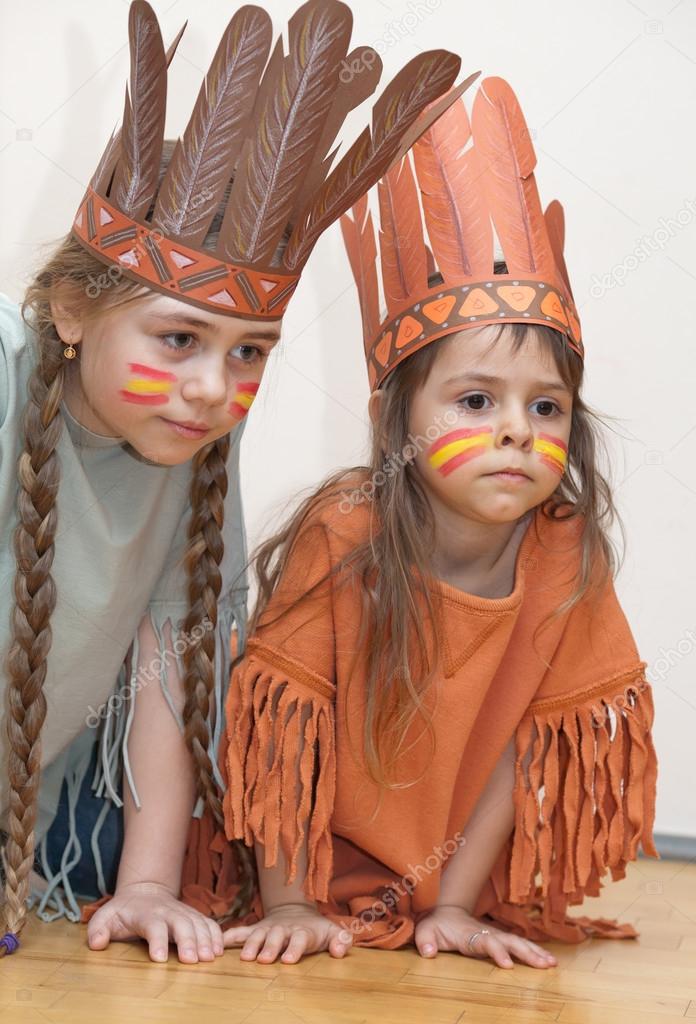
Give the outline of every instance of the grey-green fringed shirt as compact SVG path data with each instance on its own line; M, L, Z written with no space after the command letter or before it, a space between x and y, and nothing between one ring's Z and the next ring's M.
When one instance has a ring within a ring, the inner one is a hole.
M97 835L111 805L123 805L116 792L121 771L127 779L137 807L139 802L128 758L128 736L138 688L156 678L180 727L184 728L166 685L167 662L162 629L170 619L175 654L183 671L181 656L186 640L179 628L188 610L186 569L179 563L187 543L191 462L171 467L150 463L122 439L99 435L81 426L61 403L64 426L57 448L60 467L53 577L58 598L51 619L52 640L44 689L48 710L41 737L42 767L36 836L49 887L45 894L31 896L40 916L47 921L64 915L79 921L79 909L70 885L70 863L76 841L73 820L62 872L53 877L45 860L45 836L56 814L63 779L67 781L69 802L79 793L96 735L100 743L99 765L92 787L105 804L90 841L104 895ZM17 521L17 460L23 448L21 418L28 394L27 383L37 359L36 333L23 322L19 307L0 292L0 682L3 700L0 714L0 829L7 824L8 800L6 716L8 678L7 658L10 642L16 564L13 537ZM224 554L216 636L216 687L209 753L217 774L217 750L224 723L224 700L229 679L231 629L236 624L242 649L246 614L246 548L238 470L243 421L233 432L227 467L229 485L225 501ZM147 611L159 642L160 660L153 665L140 665L137 629ZM200 799L193 814L200 817L203 807Z

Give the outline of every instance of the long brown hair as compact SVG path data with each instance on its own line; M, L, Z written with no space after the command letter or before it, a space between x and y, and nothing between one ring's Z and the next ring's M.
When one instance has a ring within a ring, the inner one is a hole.
M402 758L407 729L415 715L420 715L433 743L434 734L424 698L437 666L439 606L427 581L431 574L431 554L434 542L434 519L421 477L409 459L395 460L392 453L404 453L410 443L409 426L412 397L425 383L440 352L453 339L452 334L421 349L397 366L382 386L384 394L373 429L370 464L334 473L303 501L283 528L259 547L253 560L258 581L258 596L250 626L252 631L260 620L277 585L293 545L308 516L325 502L346 500L346 493L365 494L364 483L381 479L369 492L369 537L332 568L330 576L358 580L361 597L360 635L356 647L367 652L367 669L364 759L370 775L376 783L393 789L404 786L390 779L397 758ZM571 519L583 516L580 565L573 593L540 625L535 635L591 592L597 591L620 566L608 531L615 520L624 532L607 482L598 466L600 451L607 452L601 428L606 419L587 406L580 395L584 366L559 332L548 326L511 323L501 325L490 347L506 332L515 353L535 336L545 354L552 358L564 383L572 390L573 402L567 469L552 495L542 503L541 514L550 519Z
M28 286L21 314L37 335L38 360L28 383L28 398L22 414L24 446L18 461L17 526L14 537L16 560L12 638L8 655L9 816L8 834L3 853L5 880L4 929L16 935L24 925L35 846L34 834L40 778L41 732L47 712L43 690L52 638L50 620L56 604L56 586L51 574L57 524L56 499L61 476L56 450L64 423L60 408L64 392L66 369L63 347L52 318L50 300L59 285L69 306L86 321L152 293L142 285L118 274L93 298L94 280L104 276L105 267L68 234ZM208 722L215 682L215 627L217 623L217 601L221 588L220 566L224 551L222 531L227 480L226 463L230 445L229 433L199 450L193 458L190 491L191 514L187 549L182 560L187 569L189 610L181 626L187 636L201 637L184 648L185 736L195 767L197 791L220 827L223 822L221 796L214 780L208 749L210 734ZM242 886L231 912L242 913L253 890L253 861L244 843L234 842ZM214 247L221 222L219 215L214 220L203 247ZM173 153L174 142L166 139L160 170L160 180ZM214 629L198 628L209 619ZM228 186L221 209L230 195Z

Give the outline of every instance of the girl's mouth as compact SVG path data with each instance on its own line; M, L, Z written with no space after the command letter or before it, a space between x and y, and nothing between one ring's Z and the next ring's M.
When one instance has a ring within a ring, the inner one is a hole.
M188 438L195 439L201 438L209 432L209 428L202 429L192 428L171 420L161 417L164 422L180 435Z

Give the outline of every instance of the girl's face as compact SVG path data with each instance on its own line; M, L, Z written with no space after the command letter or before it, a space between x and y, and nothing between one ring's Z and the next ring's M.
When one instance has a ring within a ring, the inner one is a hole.
M563 382L552 359L546 356L530 325L528 342L514 355L509 332L503 331L498 342L490 347L499 328L488 325L455 334L442 347L423 388L413 397L410 412L410 433L419 450L414 462L433 498L446 508L481 523L495 524L517 520L552 494L564 472L571 426L572 392ZM525 475L511 478L495 474L509 466Z
M147 459L165 465L176 465L191 459L197 450L232 430L246 414L254 398L270 351L280 338L280 322L261 323L209 312L163 294L150 292L144 298L106 312L95 321L85 322L62 318L59 307L53 309L56 326L63 341L79 342L79 359L69 365L65 395L69 411L82 425L99 434L122 437Z

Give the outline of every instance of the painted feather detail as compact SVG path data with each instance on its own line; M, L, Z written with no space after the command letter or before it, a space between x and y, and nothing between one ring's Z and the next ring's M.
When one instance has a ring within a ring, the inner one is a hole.
M569 296L573 298L569 276L564 256L565 232L565 224L563 207L559 201L553 200L548 205L545 212L545 219L552 249L557 267L566 286Z
M510 274L538 273L553 274L553 256L533 172L536 162L536 157L524 116L514 93L508 83L499 78L487 78L481 84L473 105L472 130L481 170L486 200Z
M417 118L409 129L404 133L398 150L392 161L392 166L397 163L411 150L415 143L444 112L450 108L480 75L481 71L473 73L459 85L450 89L439 99L429 104Z
M343 213L384 174L393 161L405 134L426 106L450 88L460 68L460 58L446 51L428 51L409 62L387 87L373 108L372 129L366 127L299 218L284 254L284 265L294 272L303 265L321 233Z
M378 184L380 215L380 253L384 294L389 316L393 315L409 301L413 295L423 294L427 289L427 261L417 189L410 159L406 156L401 163L390 169Z
M117 126L109 141L89 184L94 191L107 199L109 188L120 152L121 134L121 126ZM165 58L167 69L171 63L187 25L185 21L182 27L177 34L167 51Z
M428 235L436 262L446 284L455 284L466 277L490 275L493 270L493 244L490 218L481 191L480 174L473 146L464 151L471 138L471 128L464 104L461 100L449 108L421 138L415 145L413 151Z
M325 181L340 145L328 152L348 114L373 94L380 80L383 68L382 61L375 51L360 45L347 55L342 65L342 72L345 67L352 69L356 61L361 68L358 74L345 81L339 76L339 81L331 108L304 184L296 199L294 208L289 221L294 224L298 216ZM364 55L367 50L371 54L369 63L365 63Z
M366 342L373 338L378 329L380 320L379 311L378 279L376 264L377 248L372 216L369 210L367 195L363 195L352 208L353 220L346 213L341 217L340 223L349 260L357 288L361 309L364 337Z
M230 179L247 129L260 78L269 54L272 38L271 19L262 8L246 5L236 13L226 28L200 91L184 135L178 141L160 188L152 220L153 225L193 246L202 244Z
M126 89L120 158L115 171L112 192L114 202L122 212L135 219L144 219L154 197L158 182L165 121L167 65L159 26L153 10L146 0L133 0L129 14L129 36L131 60L130 89Z
M244 145L221 229L221 242L226 257L234 261L270 263L288 223L289 217L320 139L333 101L340 68L348 50L352 24L351 10L338 0L308 0L289 21L289 53L284 57L281 37L273 53L260 87L259 116L255 134Z

